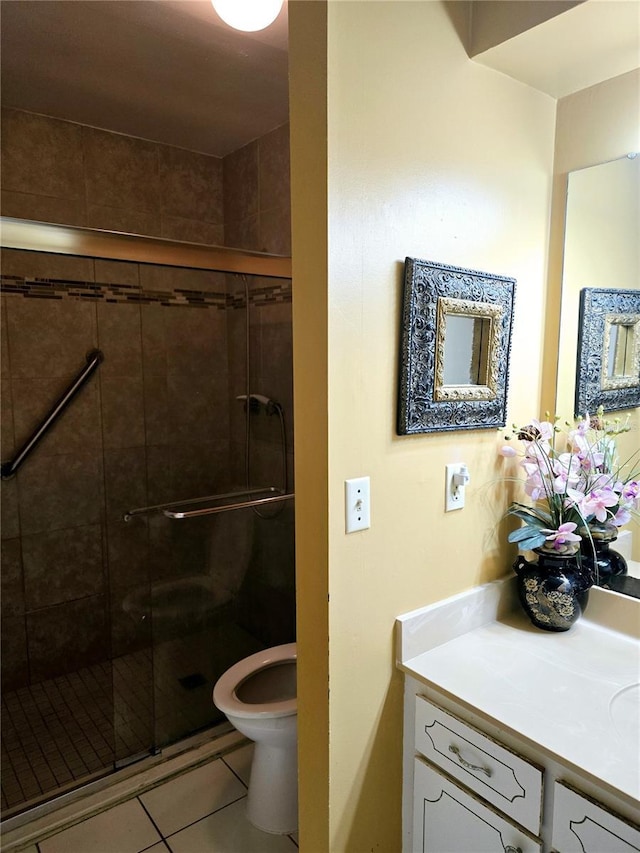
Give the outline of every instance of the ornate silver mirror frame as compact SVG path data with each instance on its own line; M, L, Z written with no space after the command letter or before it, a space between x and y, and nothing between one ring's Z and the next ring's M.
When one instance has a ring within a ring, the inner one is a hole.
M406 258L402 319L397 433L401 435L439 431L488 428L504 426L506 418L506 404L515 279L413 258ZM445 362L449 352L458 346L447 335L447 318L465 318L473 320L471 338L464 344L473 365L473 378L453 383L445 382Z
M594 413L600 405L605 412L640 407L640 291L619 289L585 288L580 292L580 313L576 377L575 416L583 415L587 412ZM615 356L611 349L615 345L613 332L618 325L626 329L627 357L623 359L622 367L609 369Z

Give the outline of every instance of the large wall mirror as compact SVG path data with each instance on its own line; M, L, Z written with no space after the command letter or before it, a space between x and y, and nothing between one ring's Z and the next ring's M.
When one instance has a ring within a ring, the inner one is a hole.
M591 413L601 401L606 410L612 412L637 406L640 392L638 365L640 341L640 240L640 153L569 173L568 180L556 408L556 413L568 418L585 412L580 409L591 403Z

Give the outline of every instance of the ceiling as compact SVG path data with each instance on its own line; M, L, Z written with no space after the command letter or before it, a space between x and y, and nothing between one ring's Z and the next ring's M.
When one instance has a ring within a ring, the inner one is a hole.
M2 31L1 40L2 104L216 156L224 156L288 121L287 6L272 26L259 33L241 33L223 24L207 0L4 0L0 5Z

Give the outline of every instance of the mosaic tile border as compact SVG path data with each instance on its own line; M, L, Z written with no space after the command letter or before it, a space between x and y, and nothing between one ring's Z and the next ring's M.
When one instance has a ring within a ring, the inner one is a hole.
M138 285L86 282L24 277L12 275L1 275L0 280L0 292L7 295L14 295L31 298L61 300L66 299L100 301L107 303L140 304L158 304L168 307L184 306L235 310L245 308L244 298L235 294L179 288L168 291L145 290ZM272 304L291 302L292 296L291 280L270 285L250 288L249 303L256 307Z

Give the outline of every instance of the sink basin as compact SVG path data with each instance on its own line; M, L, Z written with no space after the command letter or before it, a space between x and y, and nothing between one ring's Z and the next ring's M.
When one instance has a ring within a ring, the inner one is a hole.
M635 683L620 689L611 699L609 705L609 714L615 730L619 736L631 747L637 742L640 730L640 683Z

